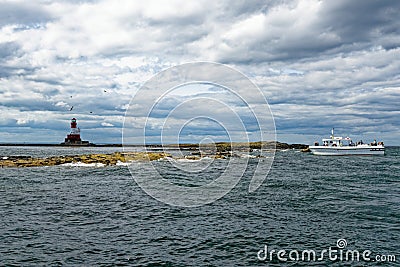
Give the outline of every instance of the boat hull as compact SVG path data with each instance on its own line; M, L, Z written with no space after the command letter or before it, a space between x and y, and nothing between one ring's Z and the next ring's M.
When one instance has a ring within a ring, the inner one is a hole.
M309 147L312 153L316 155L337 156L358 155L384 155L385 149L383 146L367 146L359 147L361 146L351 147L346 147L348 146L341 147L337 147L315 146L311 146Z

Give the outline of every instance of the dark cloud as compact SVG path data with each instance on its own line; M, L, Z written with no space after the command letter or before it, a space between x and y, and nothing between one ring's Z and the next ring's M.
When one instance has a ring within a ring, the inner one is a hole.
M27 2L13 3L3 1L1 4L0 15L0 27L11 24L26 25L33 26L33 27L37 24L44 23L52 19L52 15L47 12L39 5L35 5L31 3Z
M235 1L228 1L222 2L222 6L221 8L224 12L224 16L219 17L222 20L230 21L234 20L248 16L252 14L261 12L266 13L270 9L277 6L284 4L290 1L280 0L269 0L265 1L253 0L239 0Z
M46 100L36 99L19 99L15 98L17 99L13 99L3 100L1 104L1 105L10 108L18 108L21 112L30 111L61 111L68 110L64 107L59 107L55 106L52 102Z
M400 46L399 32L400 22L396 17L400 12L400 1L378 1L370 0L361 2L340 0L341 1L321 1L316 13L311 14L315 18L306 18L311 15L300 7L301 0L297 5L285 4L282 9L287 11L280 11L287 18L279 21L279 13L276 9L266 8L265 14L255 12L249 16L259 16L259 20L249 24L248 28L250 32L252 27L262 27L262 31L253 36L247 35L245 31L236 39L227 38L222 40L230 48L231 52L221 52L218 59L226 63L251 64L266 61L287 61L291 62L307 58L314 58L324 55L343 53L360 50L380 45L387 49L392 49ZM293 12L292 17L288 16L287 12Z
M34 69L30 68L23 68L5 65L4 65L0 63L0 78L8 78L12 76L19 75L23 72L23 74L32 74L34 71ZM1 62L1 58L0 60Z
M18 55L20 49L20 45L18 43L14 42L7 42L3 43L0 43L0 63L5 61L10 58Z
M48 78L42 78L38 77L32 78L27 77L26 79L27 81L31 81L37 83L44 83L50 85L66 85L66 84L56 78L52 79Z
M321 13L321 25L326 29L331 29L338 34L345 43L372 41L376 38L379 40L379 35L395 33L399 33L399 29L400 23L396 16L400 11L400 2L395 0L384 0L382 1L368 0L360 2L354 1L338 0L340 1L324 1Z

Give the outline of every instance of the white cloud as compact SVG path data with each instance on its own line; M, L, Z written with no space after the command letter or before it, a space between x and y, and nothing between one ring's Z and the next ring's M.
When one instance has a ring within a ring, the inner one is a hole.
M25 119L17 119L17 122L15 122L19 125L24 125L28 123L29 122Z
M102 122L101 125L105 127L113 127L114 125L110 123L106 122Z
M56 103L55 106L65 107L69 106L66 102L60 101Z

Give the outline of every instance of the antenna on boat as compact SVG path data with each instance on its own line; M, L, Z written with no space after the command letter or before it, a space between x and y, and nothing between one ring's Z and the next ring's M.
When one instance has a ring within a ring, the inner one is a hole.
M331 136L333 140L334 138L334 129L333 127L331 133L333 134Z

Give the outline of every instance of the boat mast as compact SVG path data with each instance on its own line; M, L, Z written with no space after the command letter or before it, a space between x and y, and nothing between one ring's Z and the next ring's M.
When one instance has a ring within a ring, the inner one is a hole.
M332 133L331 138L334 139L334 128L332 128L331 133L331 135Z

